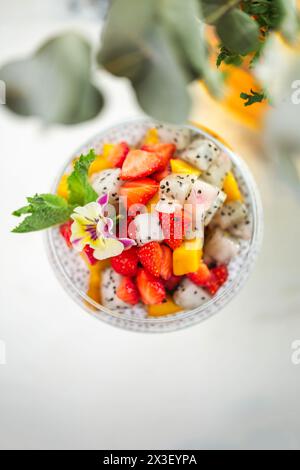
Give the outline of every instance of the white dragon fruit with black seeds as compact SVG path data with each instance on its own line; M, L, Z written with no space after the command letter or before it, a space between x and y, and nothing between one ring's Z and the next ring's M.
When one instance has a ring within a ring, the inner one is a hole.
M206 302L211 299L210 295L202 288L198 286L191 281L187 278L184 278L180 283L176 289L173 297L176 304L181 307L185 309L192 309L198 307Z
M226 204L222 207L216 215L213 222L214 224L219 226L221 229L225 230L238 225L243 222L246 222L247 216L247 210L245 205L239 201L234 201Z
M107 268L102 272L101 291L101 297L103 306L110 309L119 311L125 308L130 306L122 301L116 294L117 289L122 279L122 276L114 271L112 268Z
M176 126L165 125L161 124L161 125L156 126L157 128L160 141L170 143L174 143L178 151L182 150L187 147L192 137L192 133L190 129L186 128L181 129L177 129Z
M238 254L240 247L239 243L227 233L218 228L216 228L212 233L206 242L204 246L204 261L209 264L212 262L216 262L218 264L227 264Z
M232 164L229 156L222 152L221 152L216 161L209 166L209 167L201 176L203 179L211 184L220 188L222 187L226 176L231 169Z
M179 208L183 206L190 193L192 186L196 181L197 178L193 175L189 175L177 174L173 173L165 178L160 182L160 200L157 205L156 208L157 211L167 213L173 213L179 206Z
M207 226L214 216L217 211L224 203L226 199L226 194L218 188L198 178L193 185L189 196L186 203L192 204L193 208L199 205L203 206L204 216L204 224Z
M109 201L112 205L119 201L119 192L122 182L120 177L121 173L121 169L117 168L118 169L107 169L93 175L91 182L92 186L99 196L109 192Z
M181 158L202 171L207 170L210 165L217 159L220 153L220 149L216 145L215 143L208 139L202 138L196 138L181 154Z
M239 238L243 240L247 240L251 239L252 231L252 225L250 220L246 219L245 221L237 224L234 224L228 228L228 230L232 236Z
M138 246L141 246L152 241L156 241L161 242L164 238L162 230L159 219L159 215L155 212L149 213L141 214L137 215L134 220L131 224L134 224L135 228L134 233L135 240Z

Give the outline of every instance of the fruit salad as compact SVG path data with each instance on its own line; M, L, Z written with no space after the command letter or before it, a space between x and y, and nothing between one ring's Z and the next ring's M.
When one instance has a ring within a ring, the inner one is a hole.
M194 135L186 128L171 137L159 135L157 128L150 128L140 143L134 147L123 141L118 143L106 142L98 156L92 148L87 154L79 156L73 161L71 170L61 178L56 194L40 194L28 199L28 205L16 211L13 215L26 217L14 231L25 232L57 226L69 250L77 251L87 264L90 272L88 296L111 311L145 317L158 317L196 308L210 301L229 280L230 261L239 254L241 242L251 238L252 223L229 156L212 140L204 136Z

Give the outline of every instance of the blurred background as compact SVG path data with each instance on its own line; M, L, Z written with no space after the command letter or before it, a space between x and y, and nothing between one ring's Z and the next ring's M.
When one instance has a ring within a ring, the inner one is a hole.
M0 0L0 79L7 89L1 88L0 124L0 188L2 220L0 227L2 243L0 341L5 347L5 361L0 362L0 449L45 449L129 449L300 448L300 364L292 360L294 342L300 339L300 252L298 246L300 238L300 80L299 5L294 1L269 1L127 0L89 0L41 1ZM10 213L24 203L24 196L50 190L54 179L71 153L87 139L112 124L146 114L171 122L193 121L214 131L245 159L253 173L263 199L265 231L263 247L254 272L243 291L219 315L190 329L162 335L145 335L115 329L88 316L67 296L55 278L47 259L42 234L18 235L9 233L15 222Z

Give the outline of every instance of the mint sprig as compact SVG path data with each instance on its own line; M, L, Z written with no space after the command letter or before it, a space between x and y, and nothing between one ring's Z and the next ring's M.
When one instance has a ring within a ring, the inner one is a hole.
M41 230L60 224L68 221L75 207L84 205L88 203L96 200L98 196L90 184L88 178L89 167L96 157L94 150L91 150L88 154L80 156L75 164L74 169L68 178L68 183L69 195L67 200L60 196L52 194L36 194L35 196L27 198L28 204L13 212L14 216L19 217L25 215L24 220L11 232L18 233L24 233Z

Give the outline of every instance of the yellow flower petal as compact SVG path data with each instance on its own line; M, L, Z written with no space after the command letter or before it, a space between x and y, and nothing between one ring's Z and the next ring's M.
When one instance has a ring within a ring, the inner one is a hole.
M94 253L94 257L99 260L101 260L115 256L116 256L122 253L124 249L124 245L118 240L113 238L105 238L104 240L103 238L104 246L103 248L100 247L95 249Z

